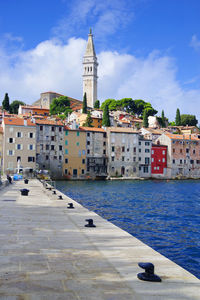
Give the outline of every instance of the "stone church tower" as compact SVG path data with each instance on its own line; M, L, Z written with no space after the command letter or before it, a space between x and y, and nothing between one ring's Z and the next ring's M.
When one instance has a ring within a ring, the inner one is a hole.
M94 104L97 99L97 70L98 64L93 41L93 37L91 29L90 28L90 32L88 35L88 39L87 46L85 54L83 58L83 96L86 92L87 100L87 106L93 108Z

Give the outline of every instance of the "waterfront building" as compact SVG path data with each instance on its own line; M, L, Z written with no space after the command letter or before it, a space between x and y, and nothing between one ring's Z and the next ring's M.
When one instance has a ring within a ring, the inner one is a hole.
M82 130L78 128L76 129L72 129L68 127L65 126L64 131L63 146L64 150L63 169L63 177L67 179L85 179L86 177L86 131Z
M37 136L36 141L37 143L36 160L39 169L44 170L49 170L52 178L56 178L57 179L62 178L63 151L63 138L64 126L61 121L45 120L37 120L36 122Z
M156 142L154 141L163 134L164 130L160 129L148 128L144 128L144 127L140 129L141 134L145 137L144 138L152 140L154 142Z
M97 78L98 80L97 74L97 70L98 64L93 41L93 35L91 30L90 28L90 32L88 35L88 40L85 54L83 58L83 96L86 92L87 102L87 106L93 108L94 104L97 99Z
M86 161L87 174L88 178L93 178L91 179L100 178L105 178L107 175L107 155L106 151L107 145L106 132L103 128L85 127L81 127L79 128L86 132Z
M36 160L36 125L33 120L27 119L23 119L18 117L8 118L4 117L2 122L3 132L4 132L3 139L3 173L13 173L18 171L22 169L24 173L28 172L32 173L35 168Z
M194 178L200 178L200 140L196 134L188 134L182 135L166 133L162 135L156 140L160 142L160 144L168 146L167 159L167 169L166 176L169 178L173 178L179 176L179 177Z
M49 109L47 108L43 108L39 106L27 105L20 105L18 111L18 115L25 115L30 116L37 115L45 117L49 116Z
M158 144L153 144L151 150L151 176L155 178L163 178L166 176L167 168L167 146L162 145Z
M139 155L138 153L139 167L139 177L146 178L152 177L151 176L151 156L152 140L146 139L142 136L140 134L139 139L138 149Z
M138 132L131 128L110 127L106 129L107 133L107 141L108 163L108 172L109 176L114 177L122 176L123 177L139 177L139 153L138 149L139 143L139 136Z
M3 128L4 127L0 126L0 174L2 170L3 156ZM1 174L0 177L1 179Z

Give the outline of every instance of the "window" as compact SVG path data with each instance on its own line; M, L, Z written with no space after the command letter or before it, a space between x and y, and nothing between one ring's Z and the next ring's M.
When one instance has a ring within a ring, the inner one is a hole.
M151 144L149 142L145 142L145 146L149 146Z
M63 146L59 145L59 151L62 151L62 147Z
M79 142L77 142L76 145L79 146Z
M122 161L126 160L125 159L124 155L123 157L122 155Z
M46 160L50 159L49 158L48 154L47 156L46 154Z
M90 145L90 141L87 141L87 145Z
M65 175L69 174L68 173L68 169L65 169Z
M174 165L175 163L175 159L174 158L172 162L173 162Z
M149 153L151 151L149 149L145 149L145 153Z
M133 167L133 171L135 174L136 170L136 167Z
M65 140L65 145L68 145L68 140Z
M190 160L190 164L194 164L194 160Z
M189 153L189 148L186 148L186 153Z
M154 150L152 150L152 154L154 154Z
M175 144L175 141L173 139L172 143Z
M195 148L193 151L193 154L195 154Z
M62 127L59 127L59 132L62 132Z
M51 145L51 150L54 150L54 145Z
M53 136L51 136L51 141L54 141L55 139L55 137Z
M17 144L17 150L21 150L21 144Z
M148 167L146 166L143 167L143 172L146 173L148 173Z
M13 138L9 138L9 143L13 143Z
M22 133L21 132L17 132L17 137L20 138L22 137Z
M12 150L8 150L8 154L9 156L13 156L14 155L14 151Z
M90 137L90 133L88 131L87 136L88 137Z
M106 150L104 148L103 153L104 154L106 154Z
M17 163L20 159L21 162L21 156L17 156Z
M77 136L80 136L80 132L77 131Z
M57 156L54 156L54 160L57 160Z
M180 159L180 164L182 164L182 159Z
M115 147L113 145L111 149L113 149L110 151L114 152L115 151Z
M122 152L125 152L125 148L126 147L122 146Z
M173 153L175 153L175 148L173 148Z
M162 154L165 155L165 150L164 151L163 149Z
M40 131L43 131L43 126L40 126Z
M85 164L85 159L82 159L82 164Z
M159 166L158 165L157 170L159 170Z
M90 150L88 148L87 153L88 154L90 154Z
M84 175L85 171L86 170L82 169L82 175Z
M141 153L141 148L139 148L139 153Z
M47 144L46 146L46 150L49 150L49 145Z
M65 154L68 154L68 149L65 149Z
M136 161L136 157L133 157L133 161L135 162Z
M28 157L28 162L35 162L35 157Z
M65 131L65 136L68 136L68 131Z
M55 127L53 126L52 125L51 129L54 133L55 130Z
M180 153L182 153L182 149L180 149Z
M67 165L68 161L68 158L65 158L65 162Z
M141 157L139 157L139 161L141 161Z
M163 164L165 162L165 158L163 158L162 160Z
M136 153L136 147L134 147L133 150L134 153Z
M114 156L112 156L112 161L114 161Z
M127 152L129 152L129 148L127 148Z
M106 146L106 142L104 140L103 145L104 146Z
M196 160L196 163L199 164L200 164L200 160Z
M29 145L28 146L28 150L33 150L35 148L32 146L35 146L31 144Z
M106 133L103 133L103 137L106 138Z
M141 142L139 142L139 145L141 145Z
M150 159L147 157L145 157L145 164L149 164L150 163Z
M85 150L82 150L82 155L85 155Z
M152 158L152 162L154 162L154 158Z
M62 156L59 156L59 161L63 160L62 159Z
M29 134L29 138L33 138L33 133L31 131Z

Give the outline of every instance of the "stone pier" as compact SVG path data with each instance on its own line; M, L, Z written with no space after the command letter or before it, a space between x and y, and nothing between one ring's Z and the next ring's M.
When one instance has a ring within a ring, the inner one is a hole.
M200 299L200 282L196 277L129 234L57 191L55 195L50 191L45 189L39 181L31 180L28 185L21 181L16 182L0 190L0 299L13 300L38 300L43 299L54 300L94 300L102 299L109 300L135 300L190 299ZM144 271L138 267L138 262L152 262L155 266L155 271L162 279L162 283L156 283L141 281L137 278L137 273ZM89 218L93 218L96 228L88 228L84 226ZM21 188L28 188L30 191L28 196L22 196L20 192ZM67 208L69 202L74 204L74 209ZM58 195L63 195L63 200L58 200Z

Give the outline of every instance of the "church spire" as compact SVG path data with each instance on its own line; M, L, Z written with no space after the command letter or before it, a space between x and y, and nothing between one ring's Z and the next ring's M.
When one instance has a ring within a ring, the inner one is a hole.
M95 48L94 49L93 37L92 30L90 27L90 31L88 35L88 39L85 55L83 56L92 56L96 57Z

